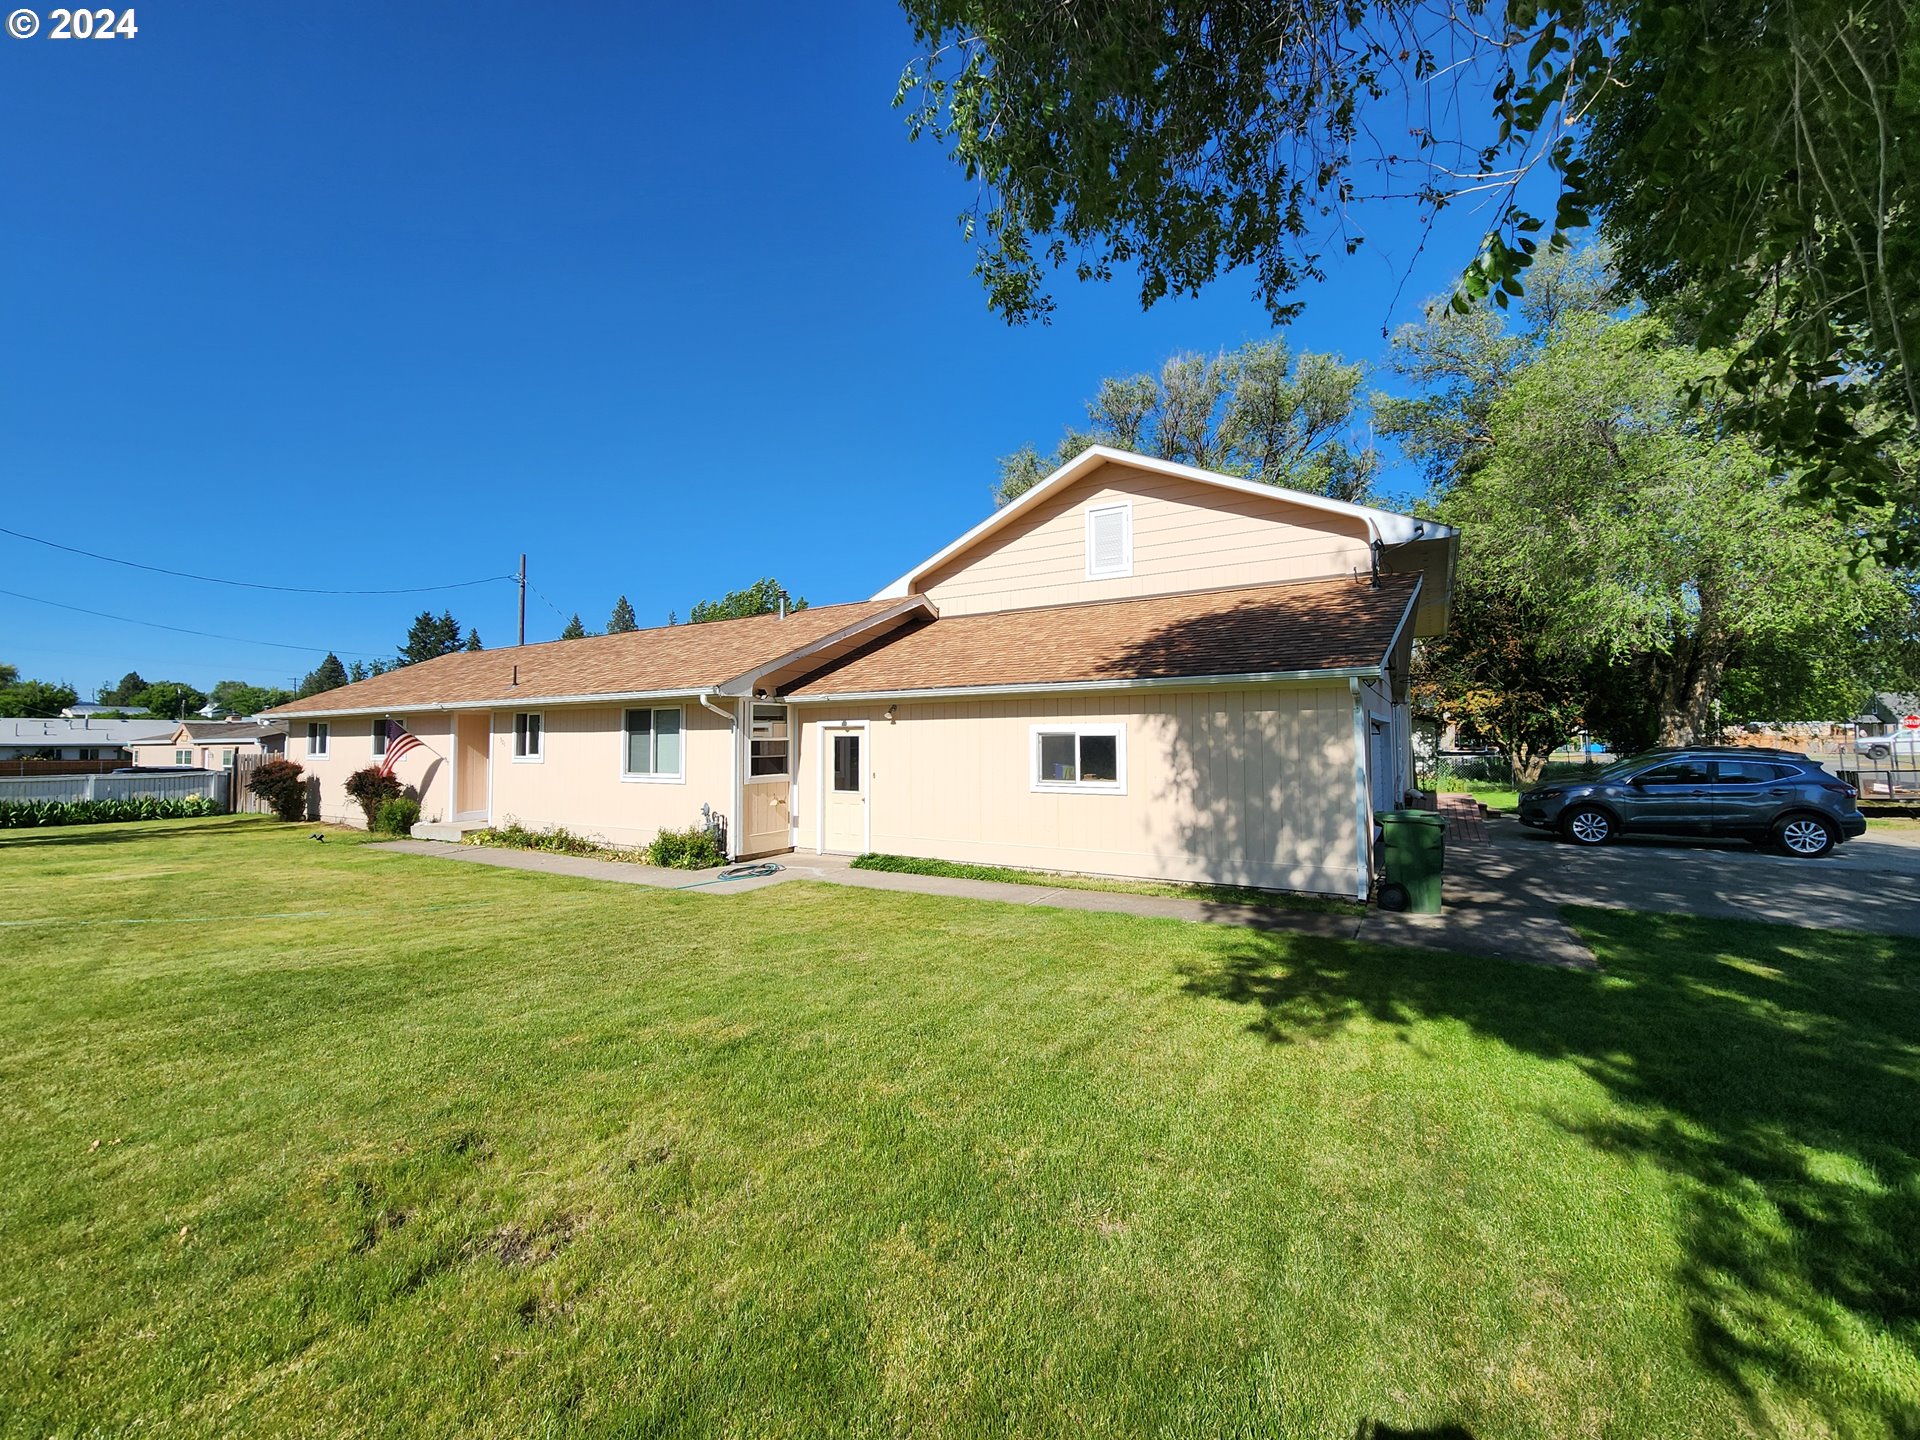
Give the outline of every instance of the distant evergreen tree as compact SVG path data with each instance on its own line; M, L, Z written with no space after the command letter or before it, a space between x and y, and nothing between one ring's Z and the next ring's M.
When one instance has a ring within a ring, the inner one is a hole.
M303 679L298 691L299 698L304 698L338 688L350 682L347 671L336 654L329 652L321 663Z
M568 621L559 638L563 640L572 640L586 637L587 632L577 611Z
M369 673L366 665L361 660L355 660L349 668L349 677L352 682L358 682L367 678Z
M139 694L148 688L150 682L145 681L137 671L129 671L117 685L97 694L97 702L118 705L131 705Z
M461 649L461 628L449 610L436 617L429 611L424 611L414 620L397 660L399 664L420 663Z
M611 634L631 632L638 628L634 612L626 596L622 594L618 598L612 610L608 624L606 633Z
M469 628L464 648L465 652L478 652L484 648L476 629Z

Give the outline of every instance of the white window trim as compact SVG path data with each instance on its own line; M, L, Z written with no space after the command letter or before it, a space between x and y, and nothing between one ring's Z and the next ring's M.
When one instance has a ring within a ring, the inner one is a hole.
M385 731L386 717L375 718L372 724L370 742L372 758L376 761L384 760L386 750Z
M1116 723L1085 723L1073 720L1029 726L1028 769L1031 791L1035 793L1105 795L1125 795L1127 791L1127 738L1125 725ZM1112 736L1116 741L1116 759L1117 779L1112 782L1052 782L1041 779L1041 736L1067 733L1076 735L1076 763L1079 755L1078 738L1089 736Z
M1133 545L1131 501L1088 507L1084 523L1085 577L1090 580L1112 578L1127 578L1133 574ZM1119 568L1098 570L1095 565L1095 516L1115 512L1123 516L1123 559Z
M621 771L620 777L623 783L659 784L685 784L689 733L684 706L629 705L622 708L621 715L619 760ZM677 773L634 773L627 770L628 736L625 716L632 711L643 709L656 713L672 710L680 716L680 767Z
M308 759L313 760L323 760L330 759L330 722L308 722Z
M525 755L514 753L509 757L515 764L540 764L544 762L544 747L547 730L544 711L521 711L512 713L511 729L512 741L517 750L519 742L519 721L522 716L534 717L538 723L538 747L533 752Z

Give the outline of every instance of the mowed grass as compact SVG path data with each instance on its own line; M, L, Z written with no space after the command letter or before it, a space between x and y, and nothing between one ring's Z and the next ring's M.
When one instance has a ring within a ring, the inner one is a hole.
M1608 968L1599 976L1162 921L797 884L737 895L676 894L389 854L257 819L23 832L0 837L0 1432L15 1434L1247 1435L1648 1436L1910 1436L1920 1429L1920 949L1913 941L1585 911L1574 916Z

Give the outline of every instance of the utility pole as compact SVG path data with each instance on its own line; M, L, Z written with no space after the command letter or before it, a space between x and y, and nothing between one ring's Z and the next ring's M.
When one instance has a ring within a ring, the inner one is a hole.
M519 595L518 616L518 645L524 647L525 639L526 587L526 555L522 552L520 559L518 578Z

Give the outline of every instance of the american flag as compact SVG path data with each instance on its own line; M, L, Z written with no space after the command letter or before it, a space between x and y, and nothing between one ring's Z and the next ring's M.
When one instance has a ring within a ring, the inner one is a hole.
M384 758L379 768L382 775L391 775L397 762L412 750L421 746L422 742L408 731L400 722L389 717L385 721L386 748Z

